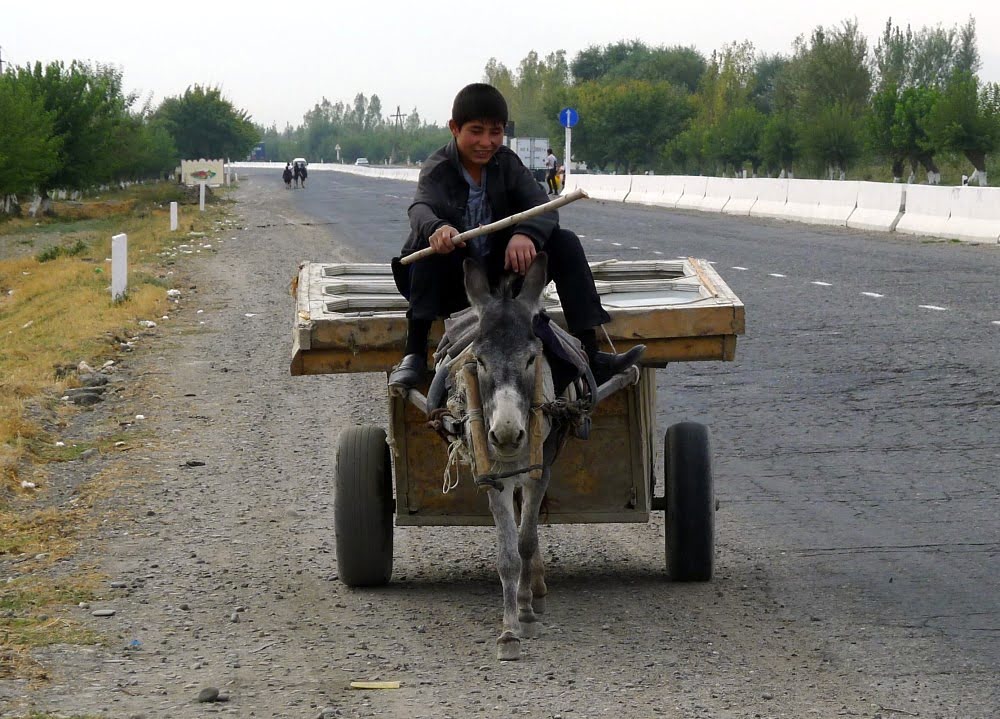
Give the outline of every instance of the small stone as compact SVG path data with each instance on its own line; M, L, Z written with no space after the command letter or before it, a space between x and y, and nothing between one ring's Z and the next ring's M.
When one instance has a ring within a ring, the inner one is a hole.
M762 693L762 699L767 700L772 700L774 697L772 693L768 692L766 692Z
M206 687L200 691L197 698L197 702L202 703L216 702L220 694L219 689L212 687Z
M239 614L235 612L233 612L230 617L230 621L233 623L239 623L240 619Z
M179 605L179 609L186 611L190 610L190 605L187 603L183 603Z
M127 583L123 581L114 581L110 583L110 587L114 589L121 589L127 587Z
M110 617L116 615L116 610L110 609L98 609L91 612L92 616L97 617Z

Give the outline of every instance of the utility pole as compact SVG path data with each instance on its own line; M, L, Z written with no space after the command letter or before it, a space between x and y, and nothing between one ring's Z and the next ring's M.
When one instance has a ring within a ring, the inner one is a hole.
M397 104L397 112L393 115L389 116L395 119L395 123L396 130L394 138L392 157L389 159L394 163L396 159L396 155L398 144L398 139L402 131L402 121L407 115L401 113L400 106Z
M0 74L4 73L3 72L3 68L4 62L2 58L2 46L0 46Z

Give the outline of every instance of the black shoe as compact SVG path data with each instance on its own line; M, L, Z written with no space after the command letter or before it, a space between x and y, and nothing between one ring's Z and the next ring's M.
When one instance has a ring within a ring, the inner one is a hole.
M388 381L389 386L412 388L421 382L425 377L427 370L426 358L418 354L407 354L393 370L389 376Z
M596 352L590 360L590 367L598 386L602 385L617 374L625 370L639 361L646 349L645 345L638 344L627 352L618 354L603 352Z

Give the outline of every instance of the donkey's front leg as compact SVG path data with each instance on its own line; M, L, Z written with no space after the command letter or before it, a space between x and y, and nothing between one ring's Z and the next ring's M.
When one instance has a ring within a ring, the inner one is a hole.
M521 561L520 576L517 595L518 605L518 617L521 627L521 636L529 638L538 636L539 630L536 614L536 609L544 610L544 596L547 591L544 582L544 571L538 539L538 523L540 507L548 484L548 473L547 468L539 480L527 480L523 486L523 501L518 540L518 548ZM535 607L536 593L539 606Z
M518 536L513 504L513 482L501 492L494 489L488 489L489 502L497 531L497 563L503 591L503 631L497 640L497 658L503 661L520 659L520 641L518 637L520 630L517 609L517 595L518 577L521 571L521 559L518 553Z

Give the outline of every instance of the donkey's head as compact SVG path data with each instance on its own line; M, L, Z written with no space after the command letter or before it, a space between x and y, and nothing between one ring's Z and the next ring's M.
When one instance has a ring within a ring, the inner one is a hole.
M540 297L546 282L547 256L539 252L526 274L519 294L513 295L513 277L505 278L498 289L491 293L486 273L477 262L467 259L464 264L465 287L471 305L479 320L479 333L471 348L477 359L480 391L491 454L501 461L514 460L528 450L528 416L534 392L536 361L541 361L541 343L533 332L532 320L540 308Z

